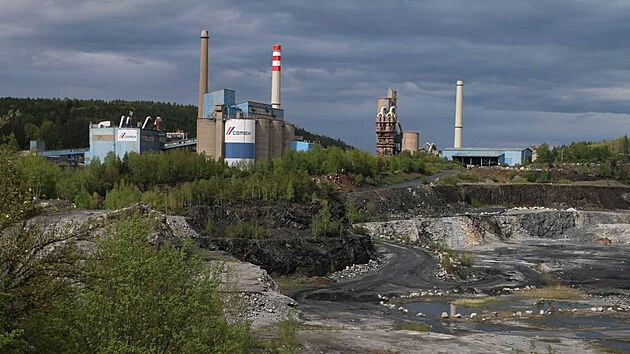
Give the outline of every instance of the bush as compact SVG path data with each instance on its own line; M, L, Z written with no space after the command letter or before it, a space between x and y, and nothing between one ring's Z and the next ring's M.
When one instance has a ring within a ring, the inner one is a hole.
M220 271L219 267L213 269L191 254L189 243L180 248L166 247L155 249L147 242L151 225L149 221L137 217L114 224L109 235L99 243L99 256L87 265L84 280L87 285L80 295L80 299L67 304L66 328L58 329L67 333L65 340L68 352L85 353L108 352L117 353L172 352L208 352L241 353L248 352L251 342L248 324L241 322L229 324L225 318L221 299L217 293Z
M140 192L136 186L131 184L126 183L123 179L119 182L121 183L117 183L112 190L107 193L104 203L104 207L107 209L118 209L132 205L132 204L140 202L142 196Z

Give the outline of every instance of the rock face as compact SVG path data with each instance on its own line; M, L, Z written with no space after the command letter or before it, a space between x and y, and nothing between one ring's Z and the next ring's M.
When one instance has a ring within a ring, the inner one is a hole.
M630 244L630 212L578 211L541 209L533 210L509 210L505 212L483 214L467 214L447 217L419 216L410 219L381 222L371 222L360 224L372 235L396 240L423 243L442 242L453 248L460 248L498 242L503 242L527 238L540 238L569 239L580 242L592 242L610 244Z
M361 212L369 216L371 220L398 219L406 219L420 215L438 215L442 216L460 214L480 205L509 207L520 206L530 207L537 206L552 208L562 208L624 210L630 210L630 187L603 187L583 185L514 184L462 184L455 186L438 186L420 185L398 188L384 188L346 194L347 201L351 203Z
M320 203L300 203L285 201L268 201L256 200L249 202L196 206L187 209L185 213L188 222L192 228L201 233L208 233L208 228L210 224L214 232L220 236L229 227L241 223L256 224L272 233L273 237L286 236L311 236L310 227L313 217L319 213L321 207ZM344 220L346 211L343 203L329 203L332 220Z
M559 185L537 184L493 184L487 185L465 184L456 186L434 186L436 192L440 194L446 202L464 202L471 204L514 206L538 206L554 208L566 208L570 207L582 209L630 209L630 187L603 187L583 185Z
M240 260L256 264L270 273L280 275L296 273L308 276L325 275L329 273L341 270L350 265L367 263L372 259L376 259L376 253L369 236L350 235L341 237L327 237L285 238L258 240L237 238L231 239L227 238L217 239L200 239L198 244L202 247L216 248L228 252Z

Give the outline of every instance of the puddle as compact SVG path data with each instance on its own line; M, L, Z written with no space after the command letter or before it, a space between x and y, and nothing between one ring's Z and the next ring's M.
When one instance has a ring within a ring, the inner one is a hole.
M389 316L398 320L418 322L430 325L432 331L455 334L469 332L522 334L530 337L559 335L574 338L579 338L595 340L601 346L612 349L630 352L630 342L617 339L627 337L630 333L630 323L628 319L616 317L610 314L598 314L584 313L577 315L569 310L576 309L586 309L592 306L583 303L556 301L539 301L536 305L508 297L507 301L498 302L482 309L468 306L457 306L444 302L414 302L403 305L408 311L407 315L393 309ZM522 324L530 326L521 327L512 323L487 323L465 319L453 319L454 314L459 313L465 317L469 317L471 313L488 316L491 311L524 311L530 309L536 313L540 310L548 311L551 307L555 310L551 315L522 318ZM441 312L446 312L450 317L449 321L440 319ZM427 317L416 317L419 312L423 313Z
M628 352L630 352L630 342L625 341L611 340L600 340L596 342L602 346L608 348L619 351Z
M458 312L464 316L468 316L472 313L480 313L479 309L472 308L470 307L458 306L446 303L432 302L412 302L402 306L409 310L409 314L413 316L420 312L429 317L440 317L443 311L450 315L448 316L454 317Z

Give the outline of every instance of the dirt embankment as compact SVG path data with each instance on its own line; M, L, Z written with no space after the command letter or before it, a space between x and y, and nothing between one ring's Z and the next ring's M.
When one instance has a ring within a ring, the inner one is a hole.
M387 188L351 193L345 196L347 201L355 206L357 210L372 220L404 219L422 215L446 216L464 213L475 207L500 206L507 207L515 207L519 206L530 207L539 206L551 208L567 208L605 210L630 210L630 187L615 186L611 187L579 185L521 184L462 184L455 186L448 185L440 186L419 185L401 188Z
M435 191L441 195L445 202L450 203L463 202L477 206L487 205L514 206L539 206L553 208L601 209L617 209L621 210L630 209L630 187L606 187L582 185L520 184L492 184L486 185L467 184L455 186L434 186Z

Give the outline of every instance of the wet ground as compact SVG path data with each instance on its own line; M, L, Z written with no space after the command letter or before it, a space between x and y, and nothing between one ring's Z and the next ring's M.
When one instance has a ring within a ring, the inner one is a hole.
M448 342L444 352L562 352L573 353L588 352L596 348L630 353L630 270L630 246L607 246L558 240L531 239L515 244L473 249L478 280L463 282L435 278L439 266L431 251L412 246L383 242L379 247L381 255L389 261L379 272L362 278L317 288L305 289L294 294L307 325L326 328L327 335L323 336L315 330L303 331L301 335L305 351L342 352L364 352L373 348L386 352L426 352L431 346L420 345L407 337L409 330L423 334L423 341L440 346ZM579 298L574 300L548 301L519 296L519 292L534 286L539 289L551 280L579 289ZM452 306L452 300L490 296L498 300L477 306ZM348 336L364 338L354 348L339 344L339 340L348 340ZM445 343L437 334L449 337ZM444 311L450 318L441 318Z

